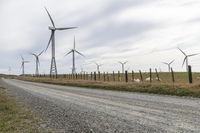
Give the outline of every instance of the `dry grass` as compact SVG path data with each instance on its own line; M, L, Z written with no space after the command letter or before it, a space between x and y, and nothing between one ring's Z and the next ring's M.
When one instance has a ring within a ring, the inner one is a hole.
M0 132L3 133L23 133L21 132L28 133L36 133L40 132L38 128L40 126L38 125L39 119L32 114L26 110L22 106L18 104L12 99L6 95L5 91L6 90L1 87L0 88Z
M20 77L19 79L28 81L35 82L45 83L61 85L68 86L88 87L91 88L97 88L109 90L126 91L133 92L137 92L150 93L159 94L170 95L183 96L200 97L200 83L197 82L191 85L191 84L181 82L173 84L170 82L171 83L163 82L157 82L157 81L152 83L146 82L140 83L128 82L130 83L118 82L104 82L100 81L80 80L69 80L62 78L61 77L57 79L47 78L42 78L24 77ZM163 75L163 77L165 76L167 75Z

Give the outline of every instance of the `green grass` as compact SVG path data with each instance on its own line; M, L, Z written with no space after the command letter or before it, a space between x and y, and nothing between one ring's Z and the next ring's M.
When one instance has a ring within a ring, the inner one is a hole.
M0 133L37 133L42 132L37 128L39 127L38 122L39 124L39 119L34 115L32 114L23 107L14 101L15 100L6 95L5 88L4 90L1 86L0 88ZM46 132L45 130L44 132Z
M156 82L150 83L146 82L142 83L135 83L131 82L127 83L121 82L111 82L93 81L73 80L69 80L62 78L55 79L47 78L42 78L24 77L25 78L21 77L19 79L33 82L37 82L44 83L60 85L69 86L74 86L92 88L98 88L108 90L124 91L133 92L151 93L154 94L172 95L179 96L185 96L196 97L200 98L200 84L198 83L192 84L192 85L185 83L174 83L176 84L168 83Z

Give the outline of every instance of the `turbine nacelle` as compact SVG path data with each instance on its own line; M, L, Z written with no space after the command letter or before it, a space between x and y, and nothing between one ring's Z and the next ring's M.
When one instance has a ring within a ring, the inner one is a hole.
M54 27L49 26L49 30L51 30L55 31L57 29Z

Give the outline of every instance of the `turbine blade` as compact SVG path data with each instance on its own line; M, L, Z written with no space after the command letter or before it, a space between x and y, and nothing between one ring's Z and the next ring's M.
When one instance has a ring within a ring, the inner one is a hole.
M168 63L164 62L161 63L168 65Z
M172 64L175 60L176 59L172 60L169 64Z
M124 64L123 63L119 61L120 64Z
M51 16L46 7L45 8L45 9L48 15L53 26L54 28L55 26L54 22Z
M30 53L30 54L36 57L37 55L31 52Z
M69 27L65 28L56 28L56 30L67 30L76 28L78 27Z
M98 67L98 62L97 64L94 60L94 62Z
M52 32L51 31L51 35L47 46L45 50L46 52L48 48L53 37L54 33Z
M183 67L187 58L187 56L186 56L183 61L182 67Z
M68 52L65 56L70 55L68 54L72 53L72 50Z
M186 56L187 56L185 52L183 52L179 47L178 49Z
M199 53L195 54L188 55L188 57L199 55Z
M39 57L44 51L45 50L43 50L42 49L41 53L38 54Z
M83 54L76 50L74 51L76 52L80 55L84 57L85 57Z

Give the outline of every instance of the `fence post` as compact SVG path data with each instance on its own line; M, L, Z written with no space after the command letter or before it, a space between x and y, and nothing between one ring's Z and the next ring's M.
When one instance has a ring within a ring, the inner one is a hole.
M126 69L125 74L125 82L128 82L128 71Z
M133 83L135 78L134 75L134 71L132 71L132 81Z
M86 80L90 79L89 78L88 72L86 72Z
M152 81L152 71L150 67L150 84Z
M98 78L99 82L101 79L100 75L101 76L100 70L98 73Z
M192 69L190 65L188 67L188 75L189 83L192 84L193 83L192 74Z
M85 71L83 74L83 80L85 80Z
M109 81L109 73L107 71L107 81Z
M103 75L104 83L105 81L105 73L104 71Z
M118 71L118 81L120 81L120 71Z
M157 80L160 81L160 79L157 69L155 68Z
M173 85L175 82L174 72L172 68L171 69L171 73Z
M96 82L96 72L94 72L94 79Z
M91 71L91 81L93 78L93 73Z
M115 72L113 70L113 81L115 81Z
M81 81L83 79L83 75L81 71L80 76L81 74Z
M141 81L143 82L143 78L141 70L139 70L140 76Z

